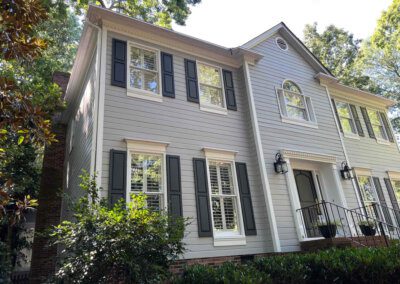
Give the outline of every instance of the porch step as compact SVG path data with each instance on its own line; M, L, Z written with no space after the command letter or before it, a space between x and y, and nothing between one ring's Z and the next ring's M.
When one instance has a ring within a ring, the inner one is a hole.
M377 247L386 246L386 242L384 236L364 236L360 237L354 237L350 238L342 237L323 239L312 240L300 242L300 246L302 251L315 251L327 249L334 247L336 248L357 247Z

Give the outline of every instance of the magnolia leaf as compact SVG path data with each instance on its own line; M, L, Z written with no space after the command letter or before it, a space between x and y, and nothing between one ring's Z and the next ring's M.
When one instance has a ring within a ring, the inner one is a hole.
M24 136L20 136L18 139L18 145L21 145L22 144L24 140Z

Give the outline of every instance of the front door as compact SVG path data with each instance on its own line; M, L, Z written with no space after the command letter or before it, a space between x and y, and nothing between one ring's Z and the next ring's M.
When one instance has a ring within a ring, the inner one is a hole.
M298 192L300 203L302 215L304 222L305 230L307 237L317 237L321 236L316 226L317 221L320 214L320 210L318 206L314 206L319 203L316 187L314 181L313 175L311 171L303 170L295 170L293 171Z

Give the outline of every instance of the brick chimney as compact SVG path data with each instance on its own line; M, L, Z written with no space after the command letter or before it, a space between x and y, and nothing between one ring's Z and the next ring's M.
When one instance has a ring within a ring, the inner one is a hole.
M50 276L54 275L57 258L57 247L48 247L48 238L36 234L41 233L52 226L59 224L60 220L62 199L61 193L63 188L63 170L65 154L66 131L67 127L57 121L58 116L57 114L53 120L52 132L56 134L57 143L53 143L45 148L40 188L38 200L39 204L36 214L35 233L34 241L32 247L32 254L30 275L29 279L29 283L43 283ZM53 75L53 82L57 83L62 90L62 97L64 98L65 93L68 83L70 74L62 72L55 72Z

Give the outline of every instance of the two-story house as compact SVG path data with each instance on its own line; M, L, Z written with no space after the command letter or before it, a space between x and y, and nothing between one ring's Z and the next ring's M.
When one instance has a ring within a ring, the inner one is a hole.
M301 243L321 237L307 231L307 227L322 216L307 216L299 209L317 205L323 200L344 208L357 208L376 202L382 205L381 210L394 224L400 198L400 156L386 112L394 101L342 85L336 79L285 25L281 23L239 47L227 48L90 5L65 98L69 106L63 115L63 122L68 124L64 190L72 196L79 195L79 177L83 168L95 175L103 197L113 203L122 198L129 200L131 193L144 192L147 196L147 205L154 210L167 210L171 213L191 218L192 222L186 229L186 259L236 256L299 250ZM340 173L346 165L355 169L355 178L343 178ZM70 213L64 204L63 218L68 218Z

